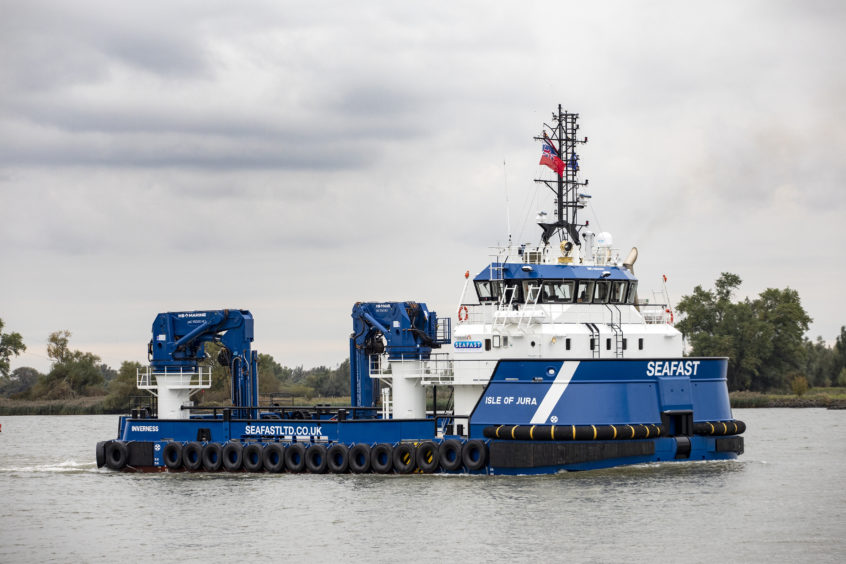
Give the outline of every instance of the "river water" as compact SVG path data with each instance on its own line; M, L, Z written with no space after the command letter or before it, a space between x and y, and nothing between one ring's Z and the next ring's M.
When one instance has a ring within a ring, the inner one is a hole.
M116 416L44 416L0 418L0 562L132 562L308 559L319 562L344 560L386 562L458 561L481 562L673 562L846 562L846 412L817 409L737 409L734 416L747 422L746 453L736 461L667 463L540 477L216 474L128 474L96 469L94 443L116 436Z

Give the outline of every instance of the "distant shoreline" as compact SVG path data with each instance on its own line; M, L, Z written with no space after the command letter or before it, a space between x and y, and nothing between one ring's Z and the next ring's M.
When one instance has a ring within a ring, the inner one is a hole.
M782 394L740 391L730 393L731 408L815 408L846 409L846 392L841 388L828 389L824 388L816 388L801 396L790 394ZM103 409L101 404L105 396L94 396L63 400L14 400L0 397L0 416L31 415L69 415L122 414L126 411L111 411ZM339 403L335 399L345 403L349 403L349 398L316 398L312 403ZM297 405L313 405L303 398L297 398Z
M730 392L731 408L817 408L846 409L846 397L841 388L831 389L820 388L811 390L801 397L794 394L782 394L742 391Z

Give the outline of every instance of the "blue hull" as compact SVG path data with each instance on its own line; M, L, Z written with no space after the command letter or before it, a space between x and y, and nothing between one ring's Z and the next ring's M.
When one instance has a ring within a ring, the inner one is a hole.
M469 419L469 437L439 433L446 423L442 417L413 420L358 418L356 412L314 411L310 418L290 419L286 411L267 408L255 419L231 419L232 411L180 420L121 417L117 440L98 444L98 464L117 469L144 471L220 470L287 471L330 472L334 471L439 472L505 475L544 474L677 460L731 460L743 452L743 424L732 418L726 382L727 359L685 358L642 360L565 360L533 359L500 361ZM290 463L281 470L271 462L256 462L272 444L274 452L293 453ZM354 454L359 455L359 464L349 465ZM221 465L214 456L230 457ZM252 465L243 457L253 456Z

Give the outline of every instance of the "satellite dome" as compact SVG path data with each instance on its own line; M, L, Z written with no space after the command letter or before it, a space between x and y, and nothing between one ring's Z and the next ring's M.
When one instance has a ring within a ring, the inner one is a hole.
M613 244L613 238L611 234L607 232L602 232L597 235L596 241L596 245L601 248L611 248Z

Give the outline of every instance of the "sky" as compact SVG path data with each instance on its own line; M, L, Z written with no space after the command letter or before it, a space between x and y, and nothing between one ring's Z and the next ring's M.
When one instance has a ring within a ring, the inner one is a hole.
M126 360L144 362L152 323L158 312L232 308L249 309L255 317L255 348L287 366L337 365L347 357L352 305L357 301L410 300L426 303L441 316L455 316L466 272L479 273L489 261L489 247L508 240L536 243L541 235L533 220L539 210L554 211L549 191L535 184L541 148L534 138L559 104L580 116L582 178L590 181L591 206L586 215L595 231L608 231L623 254L636 245L642 298L666 273L672 301L730 271L744 280L737 297L755 296L767 287L796 289L813 321L807 336L832 342L846 319L838 291L846 274L840 255L846 244L846 4L837 1L581 2L355 2L219 1L122 3L0 0L0 320L23 336L27 351L11 363L49 371L46 340L51 331L70 330L71 348L95 353L113 369Z

